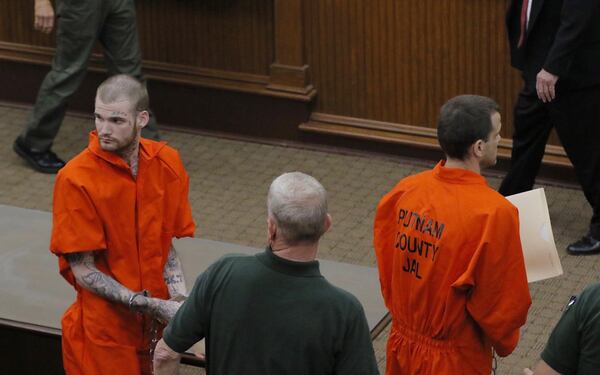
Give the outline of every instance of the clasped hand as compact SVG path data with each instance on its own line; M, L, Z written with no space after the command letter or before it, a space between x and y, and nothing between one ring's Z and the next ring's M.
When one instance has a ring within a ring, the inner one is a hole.
M182 304L180 301L169 300L165 300L149 297L140 296L133 301L132 308L140 312L149 314L160 322L164 324L168 323L174 316Z

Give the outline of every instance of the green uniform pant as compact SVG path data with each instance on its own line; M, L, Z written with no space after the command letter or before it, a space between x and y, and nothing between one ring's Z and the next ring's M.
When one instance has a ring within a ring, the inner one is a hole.
M136 24L136 17L134 0L56 0L57 29L56 44L56 51L51 70L46 76L38 93L35 105L24 131L20 136L27 146L38 151L44 151L50 148L58 132L64 117L68 100L80 86L85 76L90 56L97 41L102 45L106 64L109 75L127 74L143 80L141 72L141 56ZM157 139L158 135L155 117L151 115L149 124L142 130L142 137Z

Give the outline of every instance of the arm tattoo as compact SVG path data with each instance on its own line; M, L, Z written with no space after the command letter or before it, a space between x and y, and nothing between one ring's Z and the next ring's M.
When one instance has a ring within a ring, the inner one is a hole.
M130 168L131 168L131 172L133 177L135 178L137 177L138 169L138 158L134 158L134 160L132 160Z
M181 305L180 302L160 300L155 300L156 303L150 304L149 312L158 319L164 323L168 323L174 316L178 310Z
M111 301L127 304L132 291L126 288L112 277L98 270L94 264L94 252L83 252L65 255L69 263L78 283L86 289L102 297Z
M167 261L165 264L163 275L165 283L166 284L171 298L180 295L187 296L187 291L181 263L181 262L173 246L171 246L168 256Z
M94 262L94 252L82 252L65 255L69 263L79 285L88 290L108 300L128 305L133 292L121 284L112 277L98 270ZM134 299L133 307L138 311L150 314L165 323L169 321L175 314L181 305L181 302L164 300L140 296ZM170 276L177 280L178 275L174 274Z
M168 323L173 317L181 305L183 303L177 301L165 300L155 298L147 297L139 297L134 300L134 308L140 311L151 315L160 321L164 323Z

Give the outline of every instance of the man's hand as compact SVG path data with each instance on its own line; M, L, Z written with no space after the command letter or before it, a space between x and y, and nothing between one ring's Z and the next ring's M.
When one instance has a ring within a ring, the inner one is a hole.
M543 69L537 74L536 81L536 89L538 98L543 102L547 103L555 99L556 96L555 89L556 82L558 81L559 77L548 72Z
M533 372L530 368L525 368L523 371L523 375L561 375L560 373L556 371L551 367L544 361L540 359Z
M34 29L42 32L47 34L51 32L53 28L54 24L55 15L53 7L49 0L35 0L34 7Z
M169 300L165 300L155 299L156 304L157 302L157 307L151 310L155 318L165 324L169 322L175 315L182 304L182 302L175 301Z
M165 300L141 296L133 300L132 308L143 313L149 314L162 323L166 324L172 319L182 304L182 302L170 300Z
M153 371L154 375L178 375L179 363L181 356L180 354L174 351L165 343L164 339L161 339L157 344L154 351L153 366Z

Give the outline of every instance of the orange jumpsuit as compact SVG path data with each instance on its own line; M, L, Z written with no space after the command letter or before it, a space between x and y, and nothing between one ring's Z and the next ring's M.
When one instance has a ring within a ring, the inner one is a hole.
M374 224L374 243L383 297L393 319L387 347L387 375L408 374L491 374L492 346L500 356L506 356L514 350L519 338L519 329L525 322L531 301L526 276L520 239L517 209L499 194L488 187L483 176L466 170L446 168L441 161L434 169L401 180L379 203Z
M86 149L68 163L58 174L54 188L53 224L50 248L59 258L60 273L77 290L77 299L64 314L62 321L63 362L67 374L103 375L138 374L145 372L149 365L150 318L129 310L127 306L106 300L78 286L64 254L97 250L96 261L97 268L133 291L148 290L154 298L169 299L168 290L163 278L163 271L173 237L193 236L195 228L188 200L189 179L177 152L164 143L141 139L137 179L133 178L126 162L115 154L103 151L100 147L96 133L92 132Z

